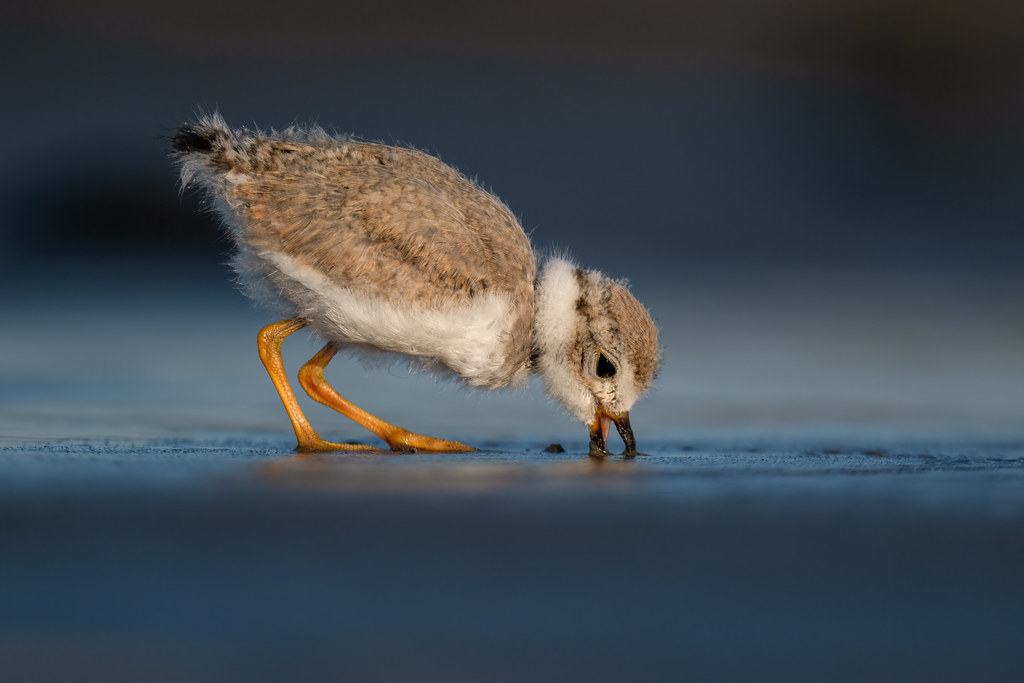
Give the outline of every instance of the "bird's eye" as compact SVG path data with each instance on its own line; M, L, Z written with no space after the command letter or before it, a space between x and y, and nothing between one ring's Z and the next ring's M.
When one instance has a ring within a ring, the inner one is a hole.
M603 353L599 351L596 366L596 375L600 378L607 379L615 376L616 372L616 368Z

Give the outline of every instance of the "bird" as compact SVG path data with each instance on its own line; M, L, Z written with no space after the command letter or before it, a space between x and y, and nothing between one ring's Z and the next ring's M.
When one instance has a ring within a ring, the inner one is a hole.
M324 378L325 366L342 350L409 357L417 367L452 377L470 386L492 389L523 384L532 373L542 376L546 391L589 429L589 455L605 457L612 423L624 443L624 455L638 454L628 412L651 386L661 362L658 331L649 311L629 292L628 283L579 266L562 254L539 258L519 221L499 198L435 156L410 147L371 142L327 131L318 125L293 125L285 129L231 128L217 111L198 115L171 134L171 156L178 169L181 188L197 187L233 242L232 265L244 292L279 313L280 321L263 327L258 334L258 352L295 430L298 453L380 449L367 445L330 442L319 436L302 411L283 367L282 343L290 334L307 327L326 343L297 374L301 386L311 398L340 412L382 439L392 451L461 452L476 450L462 443L415 433L381 420L340 395Z

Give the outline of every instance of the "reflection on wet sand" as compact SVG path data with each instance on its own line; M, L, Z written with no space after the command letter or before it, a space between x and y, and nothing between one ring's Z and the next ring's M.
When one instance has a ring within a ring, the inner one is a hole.
M274 485L357 490L478 491L499 489L522 484L558 485L600 477L600 485L626 486L632 479L631 474L638 471L635 459L631 456L595 457L584 455L564 455L478 452L473 454L415 454L366 451L330 453L296 454L256 464L253 469L258 480Z

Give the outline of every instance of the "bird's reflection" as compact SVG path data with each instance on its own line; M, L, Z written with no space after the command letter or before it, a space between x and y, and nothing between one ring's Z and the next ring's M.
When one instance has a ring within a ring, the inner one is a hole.
M547 453L482 451L471 454L424 454L381 451L348 451L320 453L295 453L257 464L253 471L258 480L271 485L350 490L398 490L423 491L446 490L483 491L522 485L563 485L586 481L600 481L602 485L626 485L637 468L634 454L603 457L567 454L554 457Z

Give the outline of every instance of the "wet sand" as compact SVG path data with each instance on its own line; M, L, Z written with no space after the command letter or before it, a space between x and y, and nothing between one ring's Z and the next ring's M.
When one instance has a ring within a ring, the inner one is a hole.
M275 680L283 677L352 680L753 680L1009 680L1021 674L1024 548L1024 444L825 441L654 443L645 457L595 460L579 453L544 454L541 444L501 443L493 451L464 455L337 454L293 456L288 441L227 436L219 440L4 442L0 457L0 661L6 680Z

